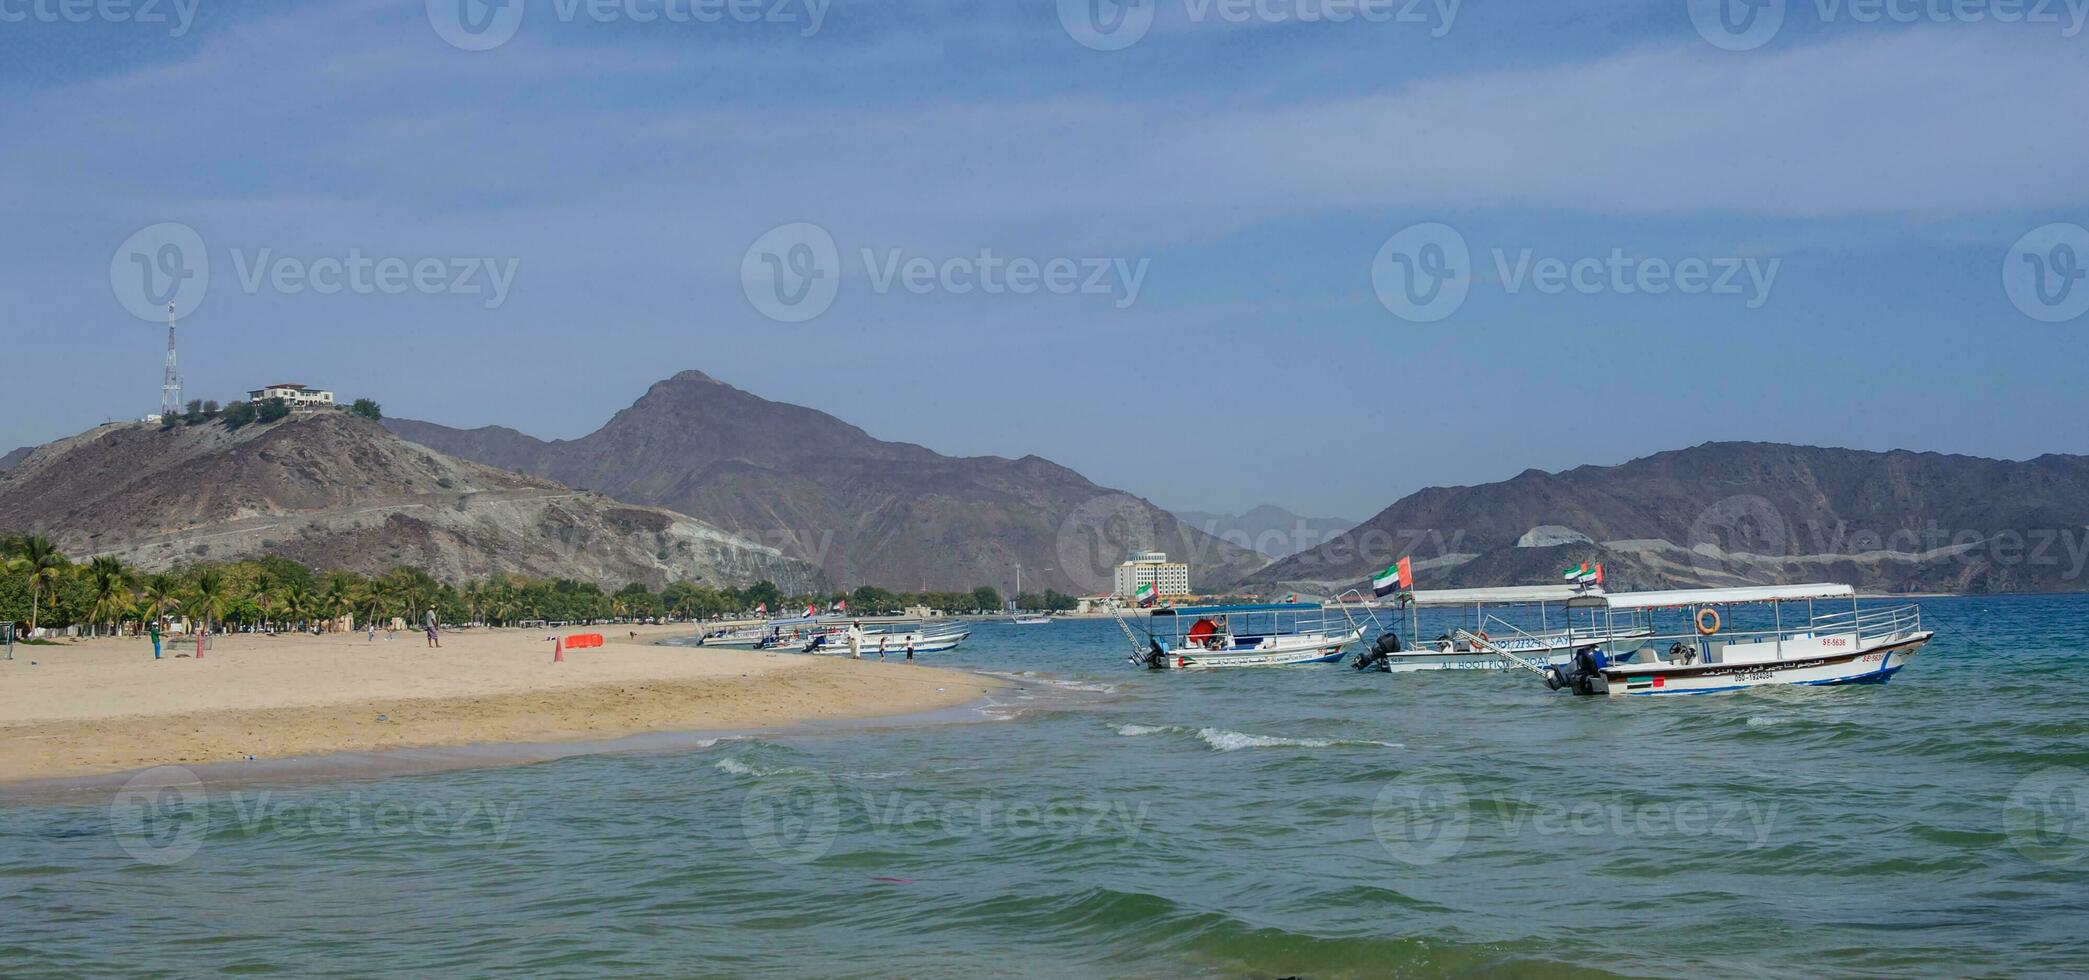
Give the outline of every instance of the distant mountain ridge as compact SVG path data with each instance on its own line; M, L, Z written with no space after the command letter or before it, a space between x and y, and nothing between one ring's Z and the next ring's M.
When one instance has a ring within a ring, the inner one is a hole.
M1131 550L1158 548L1190 560L1195 581L1210 584L1236 580L1266 563L1261 556L1203 533L1138 497L1096 485L1072 470L1035 456L954 458L908 443L883 441L824 412L760 398L694 370L659 383L589 436L549 442L500 426L463 430L414 420L387 420L393 432L444 453L687 514L814 563L838 586L872 584L897 589L952 589L1011 582L1020 562L1025 588L1091 593L1111 588L1111 568Z
M1278 560L1317 546L1358 525L1355 519L1327 517L1305 517L1275 505L1261 504L1241 514L1200 511L1175 511L1175 516L1190 525L1228 542L1254 551L1272 560Z
M1616 466L1585 466L1559 473L1528 471L1507 481L1479 486L1429 488L1407 496L1345 535L1245 577L1247 584L1331 592L1360 583L1402 555L1413 555L1420 588L1537 584L1557 579L1561 568L1587 561L1603 561L1612 588L1659 588L1832 580L1880 592L2076 591L2089 587L2089 456L2048 455L2022 462L1904 451L1885 452L1732 442L1661 453Z
M815 568L665 509L623 504L545 480L445 456L345 412L325 412L232 430L217 422L167 428L145 423L113 423L40 448L0 475L0 529L44 533L75 558L110 554L151 572L189 563L279 555L319 568L378 574L406 564L453 583L499 574L570 578L610 585L701 579L716 586L771 579L788 591L808 591L823 584Z

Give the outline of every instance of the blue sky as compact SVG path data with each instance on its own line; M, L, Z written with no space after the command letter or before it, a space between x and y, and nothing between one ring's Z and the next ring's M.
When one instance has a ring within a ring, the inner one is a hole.
M2089 316L2034 318L2007 276L2030 255L2060 263L2089 219L2089 133L2079 103L2089 71L2083 0L2052 3L2053 22L2006 23L1903 0L1875 19L1843 0L1792 0L1759 46L1726 51L1698 30L1689 0L1595 3L1391 3L1389 21L1299 22L1327 0L1265 0L1260 8L1150 0L1151 27L1121 51L1078 44L1055 3L832 3L763 1L751 22L652 19L661 0L524 0L511 39L466 51L437 29L448 1L271 3L156 0L165 23L102 7L69 22L58 0L0 0L0 202L7 373L0 381L0 444L36 443L157 406L162 330L126 309L123 251L163 222L194 229L210 279L182 323L188 394L227 400L260 383L294 379L380 400L391 414L570 438L591 431L655 381L686 368L951 454L1042 455L1171 507L1238 511L1259 502L1362 518L1421 485L1476 483L1730 438L2017 457L2089 450ZM1417 321L1383 299L1382 245L1423 224L1448 226L1466 250L1463 300L1445 317ZM835 244L832 298L804 323L764 315L758 242L797 222L815 225ZM305 278L351 256L445 269L422 285L318 291ZM976 289L1005 259L1059 260L1095 289ZM1652 263L1657 284L1692 261L1734 272L1729 289L1625 290ZM1543 260L1588 267L1582 285L1539 286ZM915 259L955 276L908 281L890 273ZM2067 265L2038 281L2068 298ZM495 301L486 269L513 276Z

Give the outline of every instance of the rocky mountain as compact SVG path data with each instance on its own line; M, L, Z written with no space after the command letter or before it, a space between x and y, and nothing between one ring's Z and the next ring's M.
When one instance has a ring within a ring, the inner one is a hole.
M1408 496L1350 532L1247 577L1249 584L1326 592L1357 584L1402 555L1412 555L1420 587L1469 587L1554 582L1562 568L1586 561L1604 561L1611 588L1658 588L1831 580L1881 592L2073 591L2089 587L2089 457L2049 455L2022 462L1916 452L1871 452L1757 443L1712 443L1610 466L1586 466L1560 473L1530 471L1494 485L1429 488Z
M34 447L22 447L10 452L4 456L0 456L0 473L13 468L30 455Z
M597 431L577 440L547 442L501 427L462 430L424 422L390 420L392 431L439 451L597 491L621 500L668 507L815 563L840 586L871 584L897 589L952 589L1007 582L1021 563L1026 587L1085 593L1109 590L1112 569L1129 550L1157 548L1189 561L1195 583L1212 584L1238 579L1266 563L1259 555L1201 532L1142 499L1093 484L1078 473L1041 458L947 457L915 444L882 441L824 412L766 400L691 370L660 383Z
M1228 542L1254 551L1271 560L1281 559L1327 542L1360 523L1354 519L1301 516L1278 506L1263 504L1241 514L1198 511L1174 511L1175 516L1189 525Z
M216 422L165 429L148 423L115 423L39 448L0 476L0 528L44 533L75 558L110 554L151 571L191 562L278 554L317 568L379 574L403 563L452 582L500 573L658 587L678 578L733 585L768 578L788 591L809 590L821 582L811 566L665 509L626 504L544 480L454 458L399 438L378 425L343 412L325 412L231 430Z

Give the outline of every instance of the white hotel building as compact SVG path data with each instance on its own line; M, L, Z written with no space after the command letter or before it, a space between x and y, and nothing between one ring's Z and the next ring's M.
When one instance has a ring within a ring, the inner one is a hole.
M1166 553L1155 551L1136 552L1115 568L1115 595L1124 598L1133 598L1141 585L1152 584L1157 595L1163 598L1190 595L1189 566L1185 563L1168 561Z
M312 411L335 407L334 392L312 388L296 383L281 383L249 391L250 401L258 402L281 398L293 411Z

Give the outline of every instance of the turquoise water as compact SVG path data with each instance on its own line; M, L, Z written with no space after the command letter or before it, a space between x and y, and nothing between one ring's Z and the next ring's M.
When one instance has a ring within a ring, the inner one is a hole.
M1032 678L979 721L738 739L529 765L311 784L248 785L0 806L0 976L229 972L327 974L492 972L738 976L1059 976L1710 975L2082 975L2089 966L2089 724L2080 663L2089 642L2089 597L1924 600L1937 640L1890 685L1663 700L1572 699L1516 674L1359 675L1341 667L1156 675L1124 667L1125 640L1109 622L982 626L967 648L934 662Z

